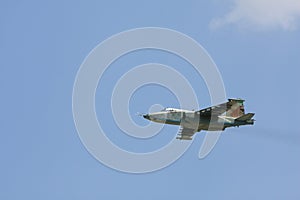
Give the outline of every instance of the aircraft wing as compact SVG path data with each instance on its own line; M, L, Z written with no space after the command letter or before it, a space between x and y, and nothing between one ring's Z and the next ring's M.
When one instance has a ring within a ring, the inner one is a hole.
M192 136L197 132L193 129L182 127L181 126L179 133L178 132L178 137L176 137L176 139L185 140L192 140Z
M200 110L196 113L199 113L201 117L202 116L218 116L229 110L231 107L228 102L220 104L219 104L215 106L210 107L203 109Z

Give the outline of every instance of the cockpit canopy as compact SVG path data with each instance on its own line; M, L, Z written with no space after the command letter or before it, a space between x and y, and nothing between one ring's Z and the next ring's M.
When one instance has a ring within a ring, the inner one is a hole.
M168 108L164 108L164 109L160 111L174 112L178 111L182 111L183 110L179 109L167 107Z

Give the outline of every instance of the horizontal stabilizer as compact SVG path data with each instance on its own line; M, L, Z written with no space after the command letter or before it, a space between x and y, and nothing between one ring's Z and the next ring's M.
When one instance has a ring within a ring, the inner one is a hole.
M251 119L255 114L256 113L249 113L244 115L243 114L240 118L239 116L237 119L234 120L241 121L246 121Z

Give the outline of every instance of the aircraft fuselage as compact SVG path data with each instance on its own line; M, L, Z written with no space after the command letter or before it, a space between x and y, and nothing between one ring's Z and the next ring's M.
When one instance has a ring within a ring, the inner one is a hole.
M255 120L251 119L243 121L236 120L236 118L228 116L201 116L200 113L194 111L184 110L178 110L176 111L170 111L172 112L165 111L157 112L144 115L142 116L145 118L151 121L159 123L174 125L179 125L190 128L197 129L197 131L204 130L209 130L214 131L219 130L223 130L228 127L232 127L246 125L253 125Z

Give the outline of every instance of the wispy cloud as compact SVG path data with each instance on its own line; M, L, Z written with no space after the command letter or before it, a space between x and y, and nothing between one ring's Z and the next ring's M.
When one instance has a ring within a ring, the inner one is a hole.
M234 0L234 5L232 10L223 17L213 19L210 23L210 28L215 29L219 28L226 25L237 25L240 27L252 29L257 30L264 30L277 29L279 28L285 30L295 30L299 24L300 18L300 0Z

